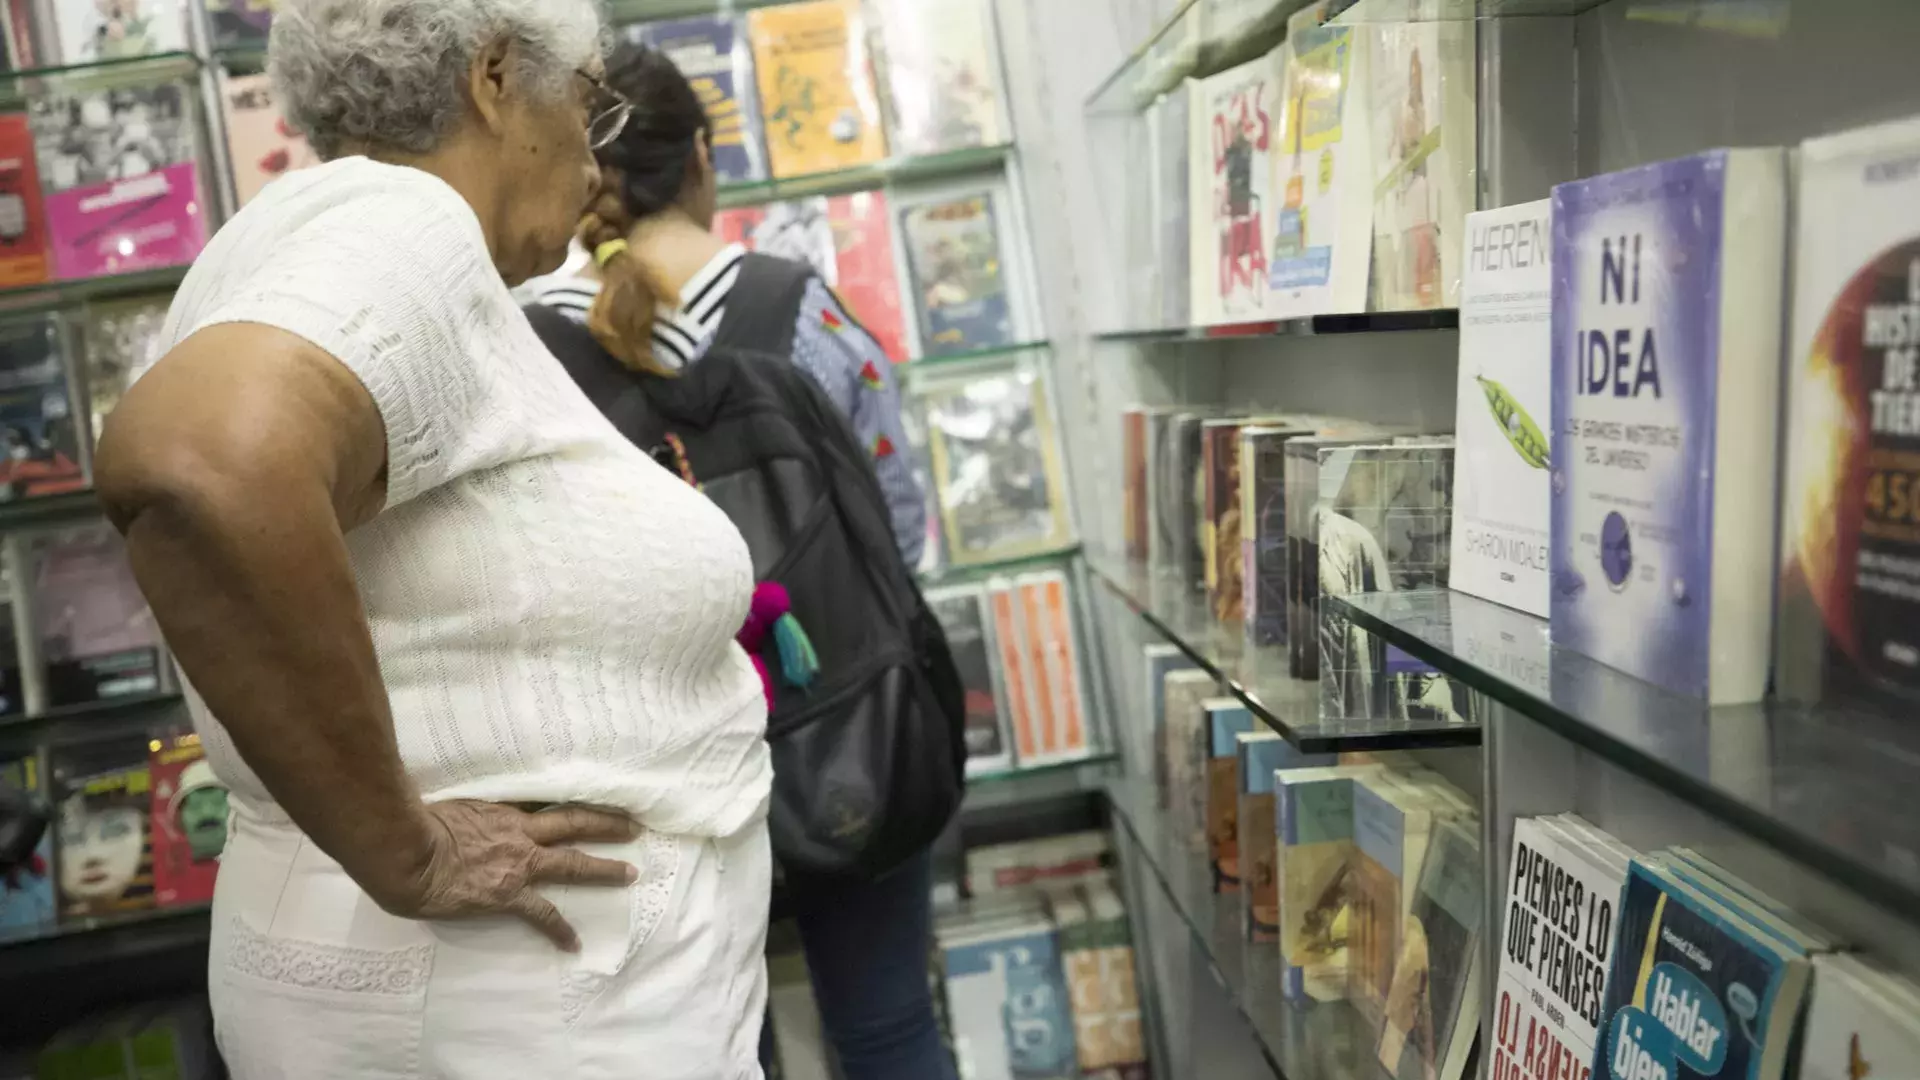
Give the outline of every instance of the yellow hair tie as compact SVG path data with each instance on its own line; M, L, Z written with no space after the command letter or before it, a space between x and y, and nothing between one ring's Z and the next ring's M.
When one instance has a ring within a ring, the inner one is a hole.
M599 245L594 251L596 265L603 268L617 255L627 252L629 248L628 243L625 239L615 239Z

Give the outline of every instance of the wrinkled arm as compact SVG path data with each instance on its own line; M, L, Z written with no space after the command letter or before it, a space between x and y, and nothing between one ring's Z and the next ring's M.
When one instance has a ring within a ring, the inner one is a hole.
M422 871L432 847L431 824L401 765L386 694L348 558L344 533L377 513L384 502L386 447L381 415L361 382L328 354L291 333L256 324L236 323L205 328L180 344L129 390L104 429L96 459L96 483L110 518L126 538L133 570L183 671L230 734L239 752L295 823L382 903Z

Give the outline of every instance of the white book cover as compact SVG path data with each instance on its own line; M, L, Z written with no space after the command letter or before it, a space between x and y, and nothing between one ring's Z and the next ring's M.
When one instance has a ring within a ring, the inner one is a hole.
M1474 168L1476 145L1474 26L1470 21L1421 21L1367 26L1373 209L1373 309L1395 311L1458 306L1461 285L1461 226L1474 204Z
M1549 445L1546 431L1551 421L1551 200L1544 200L1467 215L1463 241L1464 278L1460 294L1459 362L1450 587L1544 618L1549 614Z
M1837 696L1909 714L1920 697L1920 456L1920 305L1920 116L1808 141L1800 153L1796 256L1787 382L1786 478L1783 494L1777 688L1790 700L1813 701Z
M1194 94L1199 110L1193 135L1194 179L1191 189L1192 267L1210 264L1210 271L1193 273L1193 312L1207 312L1207 322L1230 323L1264 318L1269 301L1269 271L1265 238L1271 231L1277 207L1272 152L1279 133L1279 110L1284 76L1284 48L1271 53L1198 82ZM1205 287L1212 293L1203 299L1198 292Z
M879 21L887 79L891 150L898 155L928 155L1007 142L1008 128L1002 109L997 48L993 34L991 5L985 0L879 0Z
M1897 1077L1920 1061L1920 1019L1909 1003L1886 991L1880 981L1888 977L1847 954L1821 955L1813 958L1814 984L1799 1065L1800 1080L1860 1080L1864 1078Z
M1614 923L1624 874L1609 874L1581 850L1572 849L1540 819L1517 819L1515 823L1502 917L1494 1018L1493 1075L1581 1076L1592 1061L1605 1002L1605 985L1614 939ZM1543 1071L1529 1063L1551 1063Z
M1328 0L1321 0L1290 17L1285 52L1285 96L1279 108L1280 132L1272 150L1276 208L1269 217L1269 317L1286 318L1365 310L1372 245L1373 178L1368 113L1358 89L1367 85L1366 57L1356 28L1326 24Z
M186 50L185 4L180 0L50 0L59 39L58 64L84 64ZM49 56L43 59L50 65L56 62Z
M1758 701L1766 688L1771 633L1780 335L1786 205L1784 155L1777 149L1719 150L1559 185L1553 193L1553 369L1550 630L1554 641L1649 682L1717 705Z

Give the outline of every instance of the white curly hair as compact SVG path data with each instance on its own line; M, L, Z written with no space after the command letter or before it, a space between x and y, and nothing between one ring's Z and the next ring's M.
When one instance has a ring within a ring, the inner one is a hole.
M508 36L518 43L528 85L556 100L567 91L574 71L586 65L603 46L603 30L596 0L279 0L270 35L269 68L278 101L290 124L305 133L319 156L330 160L353 146L426 154L453 130L466 107L465 80L475 55L495 41Z

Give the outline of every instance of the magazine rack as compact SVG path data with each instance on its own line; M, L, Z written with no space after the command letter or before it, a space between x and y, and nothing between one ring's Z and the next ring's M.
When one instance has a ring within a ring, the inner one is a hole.
M1385 648L1437 669L1466 704L1450 722L1332 723L1319 718L1317 686L1288 678L1285 651L1247 645L1239 625L1222 626L1194 590L1128 557L1122 415L1130 406L1207 406L1352 416L1400 432L1452 432L1456 400L1459 309L1327 311L1290 319L1193 319L1181 308L1189 253L1178 242L1201 197L1169 198L1162 115L1181 92L1281 44L1296 0L1084 0L1025 7L1015 46L1047 73L1014 86L1057 120L1044 163L1027 154L1045 291L1072 294L1052 323L1057 381L1075 398L1062 408L1089 565L1108 593L1096 601L1123 765L1107 789L1120 832L1158 1075L1384 1079L1372 1030L1341 1002L1302 1007L1283 999L1273 945L1246 942L1238 924L1239 898L1214 894L1204 856L1174 828L1156 797L1157 744L1142 647L1170 643L1301 751L1404 751L1478 800L1484 888L1480 964L1498 972L1514 821L1571 810L1641 852L1683 844L1711 858L1889 969L1920 977L1920 824L1903 794L1920 782L1916 711L1765 703L1713 709L1549 644L1544 620L1450 589L1323 600ZM1333 21L1353 29L1437 22L1470 39L1474 183L1467 211L1546 198L1554 184L1723 146L1779 145L1920 112L1897 42L1920 34L1920 8L1866 0L1360 0ZM1465 1075L1490 1076L1495 979L1480 982L1480 1053Z

